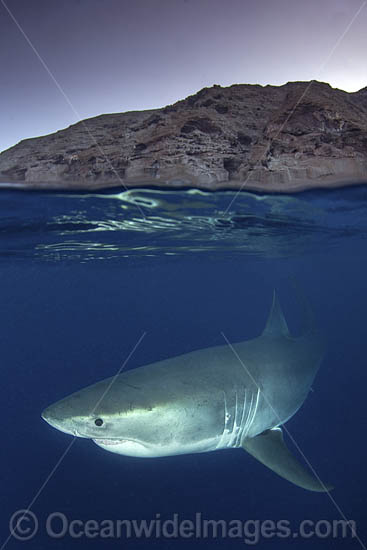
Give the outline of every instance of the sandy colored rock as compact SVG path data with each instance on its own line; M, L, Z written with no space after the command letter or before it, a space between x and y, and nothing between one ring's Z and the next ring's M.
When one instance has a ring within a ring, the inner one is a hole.
M283 86L235 85L225 88L216 85L202 90L186 99L161 109L103 115L82 121L56 133L23 141L0 154L0 181L3 185L27 188L93 189L118 186L157 186L169 188L187 186L209 189L241 188L268 191L291 191L312 187L322 187L367 182L367 88L351 94L331 87L327 84L314 81L289 83Z

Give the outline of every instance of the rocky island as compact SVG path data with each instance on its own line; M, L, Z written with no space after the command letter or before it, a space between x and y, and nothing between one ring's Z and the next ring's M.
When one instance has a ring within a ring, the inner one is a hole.
M0 154L0 186L30 189L82 189L89 190L120 186L125 187L158 186L162 188L191 187L211 190L222 189L246 189L289 192L314 187L328 187L367 182L367 88L351 94L324 83L312 82L291 82L282 86L237 84L225 88L215 85L172 105L159 109L102 115L82 121L50 135L24 140Z

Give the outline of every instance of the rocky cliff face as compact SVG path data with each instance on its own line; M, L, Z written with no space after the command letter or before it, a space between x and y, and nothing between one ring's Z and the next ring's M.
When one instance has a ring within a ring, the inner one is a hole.
M276 191L289 191L307 187L339 185L367 181L367 88L355 93L348 93L315 81L289 83L283 86L236 85L226 88L214 86L167 107L154 110L103 115L82 121L68 128L46 136L25 140L0 154L0 182L30 188L58 188L89 189L117 186L157 185L163 187L191 186L210 189L227 188L240 188Z

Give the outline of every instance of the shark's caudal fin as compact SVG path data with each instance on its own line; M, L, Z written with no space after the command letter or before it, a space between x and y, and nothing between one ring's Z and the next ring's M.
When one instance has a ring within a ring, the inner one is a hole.
M325 485L310 472L306 470L290 452L284 442L281 428L276 428L252 438L245 439L242 443L243 448L250 454L279 475L296 485L310 491L322 492L326 492L334 488L329 485Z
M278 300L275 289L273 295L273 300L271 310L264 330L262 335L268 335L279 336L281 335L289 337L290 335L289 330Z

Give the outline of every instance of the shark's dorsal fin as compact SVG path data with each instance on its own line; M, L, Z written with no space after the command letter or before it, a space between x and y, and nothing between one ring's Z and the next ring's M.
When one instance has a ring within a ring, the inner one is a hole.
M290 335L289 330L278 300L277 295L275 289L273 295L273 300L271 310L264 330L262 335L276 335L280 336L281 335L289 337Z
M279 427L267 431L255 437L246 439L242 443L242 447L250 454L266 466L282 477L294 484L307 490L319 492L326 492L332 489L332 486L324 484L301 464L291 453L286 446L283 439L282 431Z

